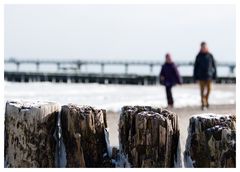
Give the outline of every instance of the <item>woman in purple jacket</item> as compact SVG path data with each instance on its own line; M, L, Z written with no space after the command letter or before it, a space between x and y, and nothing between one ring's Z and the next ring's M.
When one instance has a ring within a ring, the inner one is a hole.
M168 104L168 108L173 108L174 102L172 95L172 87L176 85L177 84L182 84L182 80L180 76L179 72L176 65L175 64L172 60L171 56L168 52L165 57L166 58L165 62L162 67L160 74L160 84L165 86L166 90L167 100Z

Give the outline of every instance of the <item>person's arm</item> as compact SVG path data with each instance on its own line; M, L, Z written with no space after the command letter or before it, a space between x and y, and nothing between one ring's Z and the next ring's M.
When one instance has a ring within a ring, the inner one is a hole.
M165 78L164 75L164 66L162 66L161 69L159 76L160 85L161 84L162 84Z
M211 55L212 59L212 64L214 72L213 73L213 79L216 79L217 77L217 73L216 62L213 56L214 55Z

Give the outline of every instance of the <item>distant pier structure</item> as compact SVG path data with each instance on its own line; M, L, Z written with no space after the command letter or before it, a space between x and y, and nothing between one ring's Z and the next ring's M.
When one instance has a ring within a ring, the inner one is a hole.
M160 66L164 63L157 61L119 61L107 60L103 61L97 60L51 60L53 59L45 60L35 60L23 59L9 58L4 60L4 65L11 64L16 66L16 70L12 71L5 68L4 73L4 77L6 81L21 82L35 82L33 81L42 82L46 81L51 82L62 82L85 83L90 83L113 84L127 84L150 85L154 85L159 83L158 75L152 73L155 66ZM219 76L216 81L218 83L236 83L236 78L234 74L235 67L235 63L217 63L218 67L225 67L229 68L229 76ZM129 73L129 66L149 66L149 74L137 74ZM96 65L100 66L101 71L99 73L87 72L82 72L81 67L90 65ZM105 73L105 66L124 66L124 71L119 73ZM53 72L44 71L40 71L40 65L55 65L57 70ZM20 66L24 64L36 65L35 71L20 70ZM177 62L176 64L181 67L184 66L189 67L193 66L193 62ZM183 83L193 83L194 81L191 76L183 76Z

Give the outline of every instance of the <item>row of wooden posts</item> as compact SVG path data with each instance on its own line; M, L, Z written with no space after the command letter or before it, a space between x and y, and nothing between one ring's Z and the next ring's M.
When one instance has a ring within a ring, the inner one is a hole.
M5 149L4 153L5 161L5 167L184 167L236 167L236 145L235 126L236 120L235 116L229 115L200 115L191 117L189 123L189 131L183 160L181 156L179 137L181 132L179 128L177 114L171 112L165 109L146 106L126 106L122 108L119 121L119 148L111 147L109 143L106 110L94 108L90 106L81 106L72 104L61 106L56 103L50 102L37 102L9 101L6 103L5 116Z

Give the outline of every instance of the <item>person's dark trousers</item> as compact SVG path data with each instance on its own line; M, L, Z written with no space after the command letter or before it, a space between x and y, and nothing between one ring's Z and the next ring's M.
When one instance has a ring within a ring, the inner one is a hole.
M166 86L166 92L168 104L169 105L173 106L173 105L174 101L173 103L172 90L172 86Z

